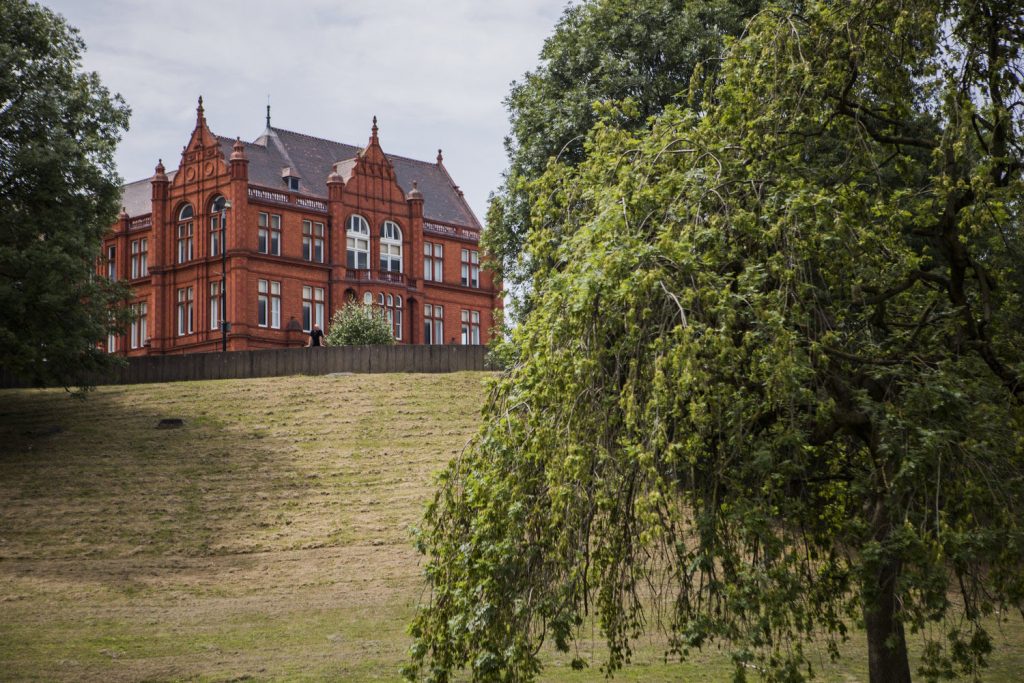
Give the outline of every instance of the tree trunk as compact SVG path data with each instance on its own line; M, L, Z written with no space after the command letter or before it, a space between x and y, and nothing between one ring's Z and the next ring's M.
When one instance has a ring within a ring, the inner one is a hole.
M899 562L894 560L883 562L876 574L877 585L864 588L864 612L868 649L870 683L911 683L911 679L903 624L896 617L897 605L895 590L899 569Z

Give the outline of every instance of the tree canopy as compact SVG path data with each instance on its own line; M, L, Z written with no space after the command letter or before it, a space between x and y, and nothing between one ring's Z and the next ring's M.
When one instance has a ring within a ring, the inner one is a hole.
M647 132L617 125L639 114L634 105L606 106L578 165L552 164L538 184L528 251L536 263L533 309L512 337L522 360L493 386L479 434L445 472L418 538L431 594L412 627L416 640L408 677L444 681L464 667L478 680L529 680L539 671L541 642L569 652L591 617L608 644L607 669L626 665L638 636L656 623L666 630L671 658L719 641L729 646L739 680L751 665L768 681L797 681L814 673L807 643L823 643L834 654L852 626L866 630L871 681L910 681L906 638L924 641L921 675L928 679L978 672L991 652L986 620L1024 607L1024 228L1022 222L1024 9L1019 2L853 1L766 8L727 52L716 91L693 110L669 105Z
M632 99L637 106L628 112L620 111L619 125L636 131L647 126L649 117L661 112L668 103L700 101L706 83L714 80L726 37L740 35L747 19L757 11L762 0L591 0L569 6L540 53L541 65L513 85L505 103L510 114L511 131L505 142L509 163L502 185L491 199L483 241L497 271L520 301L536 264L523 252L530 228L531 183L539 178L552 158L573 166L587 156L583 140L598 118L593 103Z
M371 305L349 302L335 312L332 317L326 338L328 346L394 344L392 326L382 310Z
M109 93L95 73L82 72L80 62L84 44L74 29L55 13L23 0L0 0L0 153L0 299L0 365L19 376L40 383L77 384L90 371L106 366L110 359L97 346L110 332L124 325L126 289L94 274L103 236L117 218L121 182L114 167L113 153L128 122L129 110L120 97Z

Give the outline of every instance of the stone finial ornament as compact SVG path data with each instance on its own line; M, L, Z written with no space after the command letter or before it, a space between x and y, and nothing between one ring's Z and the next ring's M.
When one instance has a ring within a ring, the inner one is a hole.
M413 180L413 186L407 197L408 200L418 200L422 201L423 197L422 192L418 188L418 182Z
M244 148L244 144L241 142L240 137L236 137L236 140L233 144L232 153L230 157L230 161L242 160L246 159Z

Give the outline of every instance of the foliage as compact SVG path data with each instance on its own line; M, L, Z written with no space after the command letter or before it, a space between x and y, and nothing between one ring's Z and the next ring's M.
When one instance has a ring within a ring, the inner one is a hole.
M807 2L798 14L768 9L731 48L705 115L669 106L650 131L632 132L616 124L634 113L611 108L589 135L586 160L576 167L554 163L538 185L529 252L541 266L534 276L536 307L514 334L522 360L492 389L481 433L445 472L419 538L432 598L411 627L416 640L408 675L441 682L467 666L476 680L530 680L537 672L542 641L570 652L591 617L608 643L608 671L626 665L639 634L655 626L668 632L670 658L719 642L729 643L739 681L752 666L768 681L797 681L814 673L804 645L813 638L836 653L851 624L866 629L871 681L909 681L907 630L925 641L924 676L930 680L979 671L991 646L982 617L1024 607L1024 227L1022 223L1022 6L913 0L897 4L854 0L847 3Z
M483 241L496 269L519 303L536 266L523 252L530 226L531 183L542 175L551 157L573 166L585 158L584 139L598 118L593 103L631 99L637 106L618 120L620 126L636 131L647 126L649 117L659 113L670 102L699 102L706 86L715 77L725 37L740 35L748 18L762 5L761 0L592 0L569 6L540 53L541 65L513 85L505 103L510 113L511 135L504 140L509 162L501 188L491 198Z
M395 343L392 328L385 315L384 311L371 305L350 302L334 312L326 337L327 344L333 346L356 345L387 345Z
M126 321L126 288L94 275L102 237L116 219L121 185L112 160L115 147L128 123L129 110L120 97L109 93L95 73L80 72L80 58L85 46L74 28L53 12L22 0L0 0L0 130L0 243L0 365L19 376L39 383L52 382L68 385L82 382L84 373L104 367L112 360L97 347L110 331L122 328Z

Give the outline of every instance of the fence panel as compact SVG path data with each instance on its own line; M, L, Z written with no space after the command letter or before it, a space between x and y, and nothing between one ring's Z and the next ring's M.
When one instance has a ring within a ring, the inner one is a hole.
M127 384L282 376L299 374L318 375L342 372L363 373L409 372L414 373L439 373L484 369L486 348L481 346L434 345L396 345L392 346L364 346L276 349L252 351L219 352L166 356L148 356L128 358L126 366L114 368L107 374L93 378L96 384ZM28 385L7 371L0 370L0 388L14 388Z

